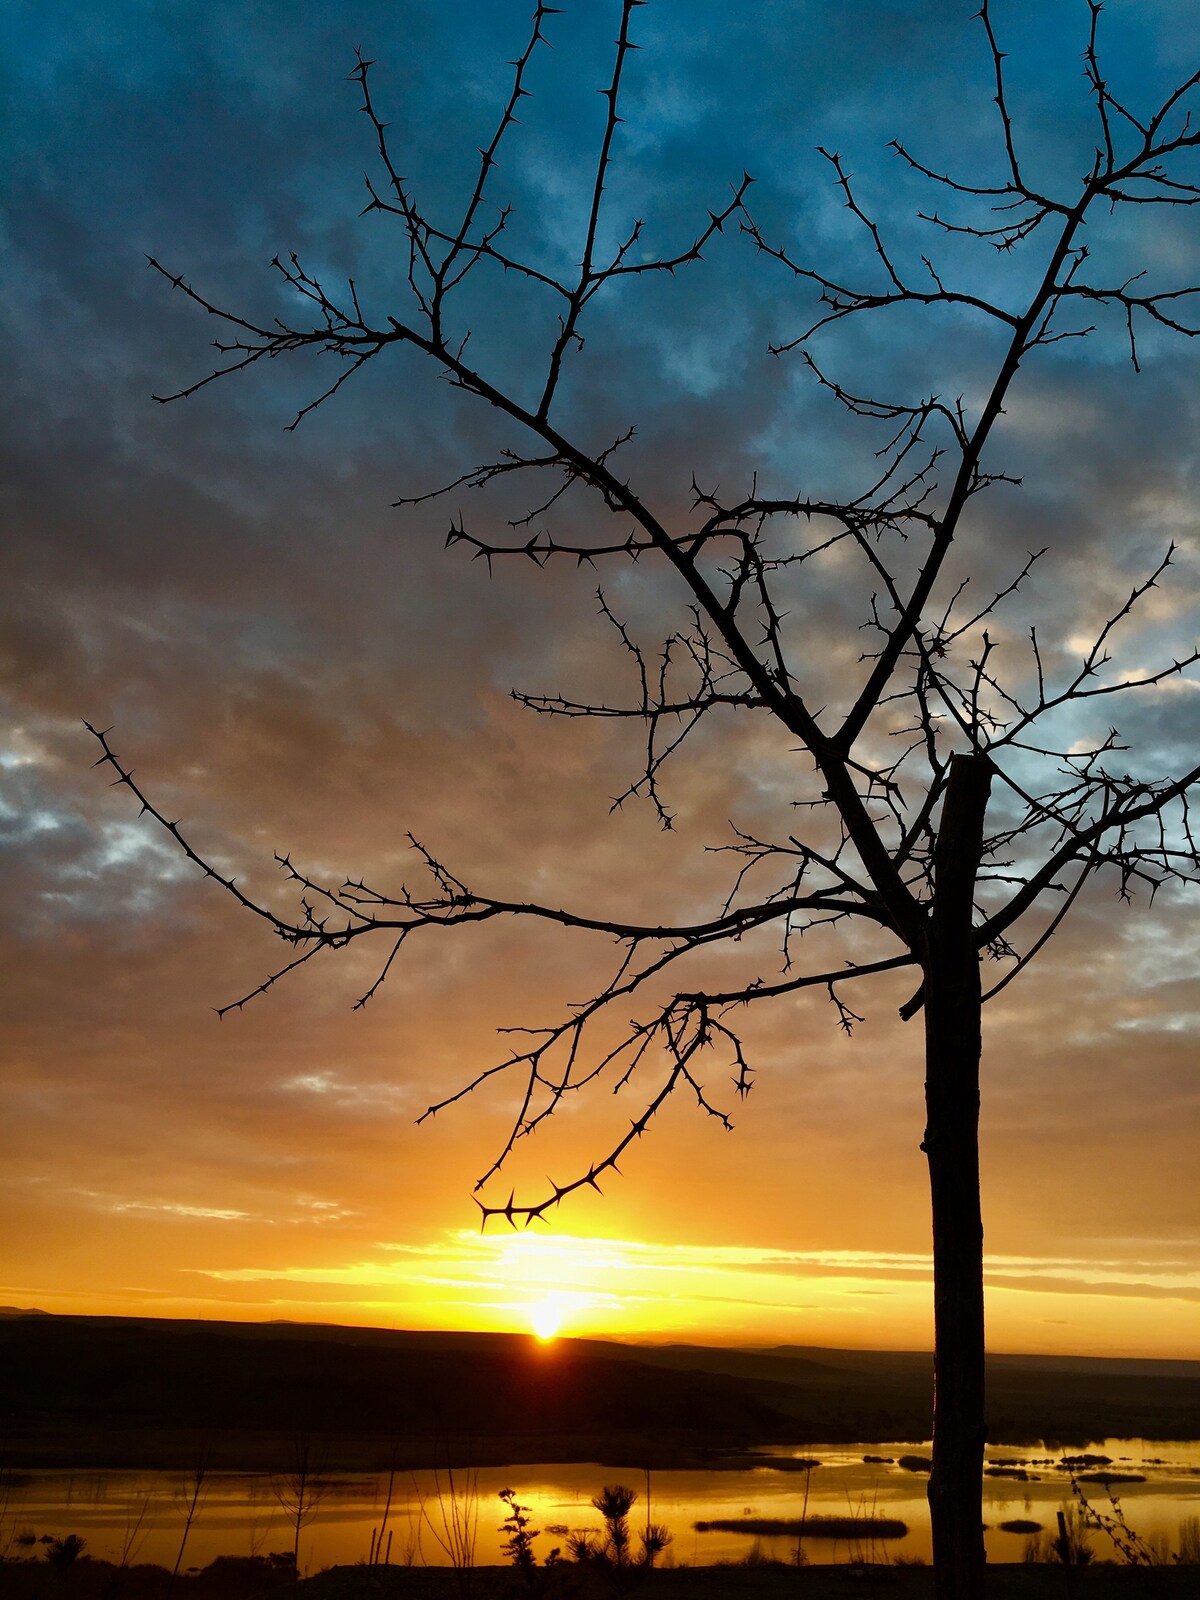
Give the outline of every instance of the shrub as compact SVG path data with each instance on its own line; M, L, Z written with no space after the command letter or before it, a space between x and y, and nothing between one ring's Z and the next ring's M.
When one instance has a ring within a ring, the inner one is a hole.
M51 1539L46 1545L45 1558L59 1573L65 1576L86 1547L86 1539L76 1534L70 1534L62 1539Z
M1184 1517L1179 1524L1178 1547L1175 1556L1176 1563L1188 1565L1200 1565L1200 1516L1192 1516Z
M1058 1533L1049 1541L1049 1551L1052 1559L1066 1566L1081 1567L1089 1564L1094 1560L1095 1552L1088 1536L1087 1524L1078 1507L1069 1506L1057 1513Z
M614 1484L605 1486L591 1502L604 1520L603 1534L584 1533L572 1535L568 1542L568 1552L576 1562L590 1565L605 1575L615 1593L622 1594L639 1582L671 1541L671 1535L663 1525L649 1524L638 1536L640 1548L635 1555L628 1519L629 1513L637 1497L636 1492L624 1485Z

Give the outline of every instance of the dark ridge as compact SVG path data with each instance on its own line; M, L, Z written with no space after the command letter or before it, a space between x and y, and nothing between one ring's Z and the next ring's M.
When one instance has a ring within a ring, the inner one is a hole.
M17 1465L168 1465L187 1456L203 1438L211 1464L248 1465L275 1458L298 1436L321 1436L331 1459L350 1465L386 1459L397 1444L405 1464L524 1459L571 1459L571 1441L586 1442L589 1456L619 1439L636 1459L739 1446L787 1432L783 1413L731 1377L699 1371L671 1372L645 1362L609 1359L569 1340L546 1348L529 1337L488 1335L412 1335L346 1328L48 1316L0 1322L0 1407L9 1459Z
M927 1439L931 1406L931 1358L914 1352L714 1349L563 1339L545 1347L522 1335L416 1332L321 1325L23 1315L0 1318L0 1409L8 1459L13 1465L186 1465L200 1435L210 1440L212 1465L272 1466L298 1434L321 1434L335 1460L347 1468L386 1465L393 1455L401 1465L591 1460L659 1466L731 1464L769 1443L898 1441ZM989 1437L994 1444L1045 1441L1050 1448L1081 1446L1105 1437L1186 1438L1200 1437L1200 1363L1116 1363L1000 1356L989 1361Z

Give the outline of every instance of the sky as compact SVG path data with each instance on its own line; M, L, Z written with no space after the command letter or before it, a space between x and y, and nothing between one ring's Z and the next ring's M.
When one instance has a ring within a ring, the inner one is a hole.
M381 316L405 296L405 240L385 218L360 215L376 154L349 75L361 46L405 177L437 216L460 204L528 33L528 0L13 4L5 15L4 568L0 581L0 971L3 975L0 1304L67 1312L526 1330L727 1343L929 1348L931 1320L920 1027L896 1016L911 987L887 975L853 996L862 1020L848 1039L820 990L761 1008L745 1026L756 1082L731 1131L673 1101L599 1193L579 1193L532 1230L481 1229L471 1188L496 1154L515 1102L503 1077L417 1127L416 1117L510 1049L499 1028L542 1025L604 981L612 946L590 935L490 925L414 942L367 1008L353 1006L376 972L371 953L328 958L218 1021L275 967L277 945L110 785L82 719L103 727L155 801L221 869L281 905L276 849L317 874L398 884L416 870L408 835L491 894L654 919L713 913L729 888L728 830L796 828L797 762L786 736L730 716L690 744L663 775L671 832L644 802L611 803L638 776L642 734L626 722L538 718L509 693L628 694L628 663L598 610L597 585L650 650L685 607L661 569L474 562L444 541L451 516L488 535L518 503L472 492L397 509L517 441L408 353L388 351L293 432L286 425L324 383L312 364L268 363L171 406L153 402L211 370L214 324L145 265L150 254L213 298L267 316L295 311L267 264L290 249L323 281L354 280ZM982 1142L990 1346L1006 1351L1185 1357L1199 1349L1200 894L1181 886L1124 905L1101 877L1031 968L991 1003L985 1017ZM639 10L603 237L643 216L648 250L683 249L748 170L756 218L799 259L863 272L864 241L816 147L837 150L907 261L929 249L978 291L1017 302L1038 262L923 235L913 213L930 202L886 148L899 137L931 165L996 176L1001 158L985 42L971 4L802 0L655 0ZM1147 333L1134 374L1120 320L1098 314L1095 334L1038 353L1016 388L992 448L1022 487L999 486L967 520L962 557L982 584L1036 547L1048 553L1000 630L1010 643L1032 621L1065 661L1174 540L1176 563L1121 639L1116 671L1194 648L1200 587L1199 350ZM623 286L595 310L562 401L568 425L594 444L636 426L625 469L683 527L693 475L733 493L760 479L817 494L853 492L874 448L795 359L768 354L811 321L812 296L730 227L686 273ZM515 242L552 271L577 258L589 159L601 130L617 7L563 0L494 182ZM1073 192L1095 139L1080 65L1088 14L1075 0L997 0L1016 125L1038 183ZM834 331L820 351L848 387L978 396L996 341L977 317L943 310ZM1127 0L1106 7L1102 41L1118 93L1146 106L1193 70L1199 41L1190 0ZM523 1192L586 1168L642 1104L605 1086L568 1104L516 1153L511 1181ZM537 296L499 274L463 294L474 358L519 386L549 325ZM1200 675L1194 667L1118 716L1133 771L1178 771L1200 742ZM1200 280L1196 215L1141 208L1094 242L1101 259L1139 262L1161 284ZM799 606L806 660L834 694L862 651L863 592L835 569ZM597 506L568 496L558 529L594 538ZM778 973L778 950L752 944L729 961Z

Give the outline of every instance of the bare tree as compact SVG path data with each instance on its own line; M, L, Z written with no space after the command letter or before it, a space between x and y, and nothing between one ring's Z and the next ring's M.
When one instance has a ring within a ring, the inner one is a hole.
M387 946L368 1002L411 937L502 918L608 935L618 957L588 998L424 1113L429 1117L499 1074L520 1080L520 1109L480 1188L569 1095L601 1080L644 1085L632 1126L582 1171L525 1202L480 1203L484 1217L529 1222L612 1170L677 1090L729 1125L703 1084L701 1062L714 1051L728 1058L739 1097L752 1085L737 1015L807 988L825 990L844 1031L859 1019L848 996L872 976L910 968L915 985L900 1015L925 1018L927 1159L932 1191L936 1383L930 1499L939 1597L976 1595L982 1586L981 1471L985 1433L982 1241L978 1156L981 1008L1041 951L1090 878L1111 873L1122 897L1198 873L1188 806L1200 769L1131 776L1115 729L1080 741L1082 716L1177 678L1200 659L1196 650L1129 673L1113 662L1118 633L1172 563L1169 548L1100 627L1081 656L998 622L1045 551L1030 552L978 601L960 569L983 571L975 506L987 489L1014 481L988 454L993 431L1024 365L1115 311L1136 370L1143 328L1195 335L1197 289L1188 283L1153 287L1143 272L1107 278L1082 238L1109 218L1200 201L1185 162L1200 140L1189 113L1200 78L1195 72L1149 111L1119 102L1101 68L1095 2L1083 60L1096 130L1085 173L1069 194L1042 193L1026 172L988 0L979 15L993 74L1002 175L990 184L933 169L900 142L895 157L941 199L923 220L955 247L991 251L989 271L957 281L929 255L912 271L861 202L840 155L822 152L866 247L855 275L839 276L800 261L755 218L747 175L677 249L647 256L639 220L606 252L607 204L637 0L624 0L577 258L569 277L509 244L509 211L491 203L499 147L511 136L553 9L539 2L505 104L459 215L445 221L422 207L393 152L365 58L353 73L378 151L365 208L395 224L407 256L407 305L371 320L354 283L332 291L291 256L272 263L310 319L268 324L235 314L153 260L175 288L226 328L216 371L164 399L177 399L262 360L307 351L331 357L336 376L293 421L293 426L394 345L421 352L435 372L506 419L513 443L444 487L400 504L534 474L549 484L504 534L476 532L456 517L445 541L483 560L642 568L675 584L690 620L648 651L602 590L599 604L633 680L629 698L613 703L518 691L520 704L549 716L629 719L645 728L644 764L622 799L643 797L670 828L664 769L709 713L732 710L768 717L810 764L793 800L806 825L768 838L737 831L724 847L737 869L723 905L701 920L622 921L556 905L492 897L412 840L423 874L417 887L318 881L284 855L278 862L300 898L295 914L257 902L196 851L98 732L104 761L185 854L289 946L289 960L228 1009L237 1009L319 954L377 938ZM621 473L631 428L605 444L575 434L559 395L596 299L616 285L690 269L721 233L735 234L819 305L808 325L780 342L857 424L889 427L877 470L854 497L760 493L757 479L732 495L693 480L691 514L680 517ZM812 354L823 329L897 308L978 319L996 341L990 377L976 402L858 394ZM515 280L555 308L552 331L516 381L472 361L457 296L465 282L490 276L496 297ZM831 687L806 648L805 581L831 559L859 568L865 649L855 680ZM689 984L681 970L691 957L775 930L783 962L722 988ZM831 928L863 927L855 952L802 961ZM568 495L608 514L578 535L553 519Z
M461 1595L472 1593L480 1504L477 1468L467 1467L456 1479L453 1467L447 1467L444 1480L439 1469L434 1469L432 1487L427 1493L413 1476L413 1488L418 1507L417 1528L417 1548L419 1552L422 1526L426 1526L442 1552L447 1565L454 1570L456 1587Z
M293 1537L292 1558L294 1581L298 1584L300 1577L299 1553L301 1532L314 1521L329 1488L323 1451L306 1433L293 1439L291 1465L288 1471L272 1476L271 1487Z
M193 1466L185 1476L177 1494L184 1516L179 1547L171 1573L168 1594L173 1591L193 1525L207 1497L209 1487L208 1474L209 1447L206 1441L198 1446Z

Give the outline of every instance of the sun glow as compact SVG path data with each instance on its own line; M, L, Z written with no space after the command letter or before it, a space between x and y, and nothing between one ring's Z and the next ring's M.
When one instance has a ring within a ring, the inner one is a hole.
M922 1250L813 1249L754 1242L708 1244L563 1235L482 1235L473 1230L446 1229L420 1242L381 1244L369 1255L302 1265L276 1263L192 1269L212 1286L209 1293L157 1302L165 1316L288 1317L293 1320L376 1323L382 1326L521 1333L549 1351L557 1339L666 1339L707 1344L796 1344L917 1350L928 1347L931 1261ZM1104 1256L991 1254L986 1261L992 1335L998 1350L1052 1354L1190 1356L1195 1348L1199 1277L1166 1246L1149 1262L1144 1243L1115 1243ZM179 1228L245 1226L237 1211L129 1198L119 1201L122 1216L165 1215ZM96 1299L75 1299L43 1285L38 1290L58 1311L97 1315ZM134 1315L133 1302L101 1301L105 1314Z
M549 1342L556 1338L561 1328L564 1317L564 1308L560 1301L549 1298L531 1306L529 1310L530 1325L538 1339L543 1342Z

